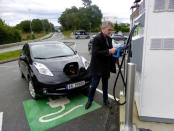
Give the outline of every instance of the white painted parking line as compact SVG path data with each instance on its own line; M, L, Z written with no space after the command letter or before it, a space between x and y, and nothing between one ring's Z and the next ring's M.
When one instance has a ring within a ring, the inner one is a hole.
M108 93L108 97L112 99L113 101L114 99L114 97ZM99 89L96 89L99 93L103 94L103 91Z
M0 131L2 131L2 124L3 116L3 112L0 112Z
M8 68L10 66L0 66L0 67L4 68Z
M121 70L122 71L124 71L123 67ZM119 68L116 68L116 70L119 70Z
M14 65L16 66L0 66L0 68L8 68L6 69L14 68L18 68L18 66Z

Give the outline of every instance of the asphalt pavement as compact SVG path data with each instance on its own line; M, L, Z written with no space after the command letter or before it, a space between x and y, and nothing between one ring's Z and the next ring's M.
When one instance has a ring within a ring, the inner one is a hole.
M2 123L2 131L24 131L33 130L30 123L31 119L28 118L24 104L25 102L32 101L28 90L28 86L26 81L20 77L20 74L17 61L13 61L5 64L0 64L0 113L3 112ZM97 91L94 99L95 103L101 107L90 112L79 115L79 116L64 122L63 123L47 129L47 130L52 131L79 131L118 131L120 122L119 121L119 109L112 99L110 99L112 106L111 110L103 105L103 101L102 94L98 91ZM83 39L73 40L75 39L67 40L63 40L63 36L57 32L53 37L46 40L51 40L68 41L76 43L74 47L78 51L79 55L84 56L89 62L91 56L89 55L87 45L90 39ZM109 94L112 95L112 91L115 79L115 74L111 74L109 82ZM87 98L88 92L80 92ZM101 84L100 82L98 90L102 90ZM41 111L45 109L38 106ZM32 109L36 108L33 105L31 108ZM35 105L38 102L34 101ZM48 98L42 98L46 100ZM36 125L36 131L37 129L37 123ZM83 103L84 105L87 103ZM1 127L1 122L0 125Z

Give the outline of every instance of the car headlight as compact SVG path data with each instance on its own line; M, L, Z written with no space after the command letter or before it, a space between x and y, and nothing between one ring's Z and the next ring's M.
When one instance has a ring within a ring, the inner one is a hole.
M39 72L41 74L49 76L53 76L52 72L43 64L36 62L33 63L36 68Z
M89 63L85 58L81 56L82 61L86 70L87 70L88 66L89 68Z

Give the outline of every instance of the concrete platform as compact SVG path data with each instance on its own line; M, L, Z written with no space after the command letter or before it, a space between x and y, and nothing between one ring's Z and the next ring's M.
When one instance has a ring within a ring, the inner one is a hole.
M163 123L151 122L140 121L138 115L137 109L134 101L134 105L133 118L133 123L137 126L137 130L139 128L151 129L149 130L156 131L174 131L174 124L167 124ZM124 106L120 106L120 122L124 122L125 120L125 104Z

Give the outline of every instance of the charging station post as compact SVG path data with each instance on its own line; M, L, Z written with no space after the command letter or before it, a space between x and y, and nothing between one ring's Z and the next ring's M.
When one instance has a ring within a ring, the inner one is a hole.
M127 86L126 98L127 104L126 102L125 117L125 123L122 124L120 128L120 131L136 131L136 127L137 126L133 125L133 110L134 94L135 80L136 68L136 64L132 63L128 63L127 66L127 82L126 86Z

